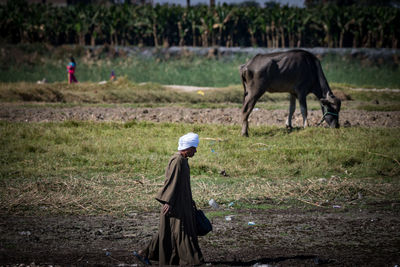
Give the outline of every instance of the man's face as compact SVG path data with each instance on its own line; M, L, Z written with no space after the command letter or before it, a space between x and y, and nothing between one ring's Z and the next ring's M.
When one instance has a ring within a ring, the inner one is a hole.
M187 149L186 150L186 157L193 157L197 151L196 147L191 147Z

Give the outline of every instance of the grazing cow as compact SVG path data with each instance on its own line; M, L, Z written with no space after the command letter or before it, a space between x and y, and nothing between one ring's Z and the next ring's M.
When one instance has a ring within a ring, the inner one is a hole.
M291 51L257 55L245 64L240 66L240 72L244 90L244 97L242 111L242 136L248 136L248 118L258 99L266 92L288 92L290 96L289 114L286 123L286 127L292 129L292 116L295 110L297 97L299 102L303 119L303 127L308 127L307 116L307 109L306 98L309 93L313 93L320 100L323 116L321 123L324 119L331 128L339 128L339 114L341 103L340 99L336 98L333 94L324 75L320 62L313 54L303 50L293 50Z

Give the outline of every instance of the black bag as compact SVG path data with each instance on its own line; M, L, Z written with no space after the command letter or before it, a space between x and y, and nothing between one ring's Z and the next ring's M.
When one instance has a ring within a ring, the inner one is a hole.
M212 231L212 225L208 218L207 218L202 210L195 209L194 212L195 212L196 226L196 232L198 236L203 236Z

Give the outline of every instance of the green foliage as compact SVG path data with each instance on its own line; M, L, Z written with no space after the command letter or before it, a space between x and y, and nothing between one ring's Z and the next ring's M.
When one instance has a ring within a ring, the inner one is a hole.
M328 81L356 85L360 87L396 88L400 88L400 76L399 74L400 70L399 65L396 65L391 62L381 63L377 63L367 59L363 60L360 60L352 58L347 58L339 59L339 56L332 54L325 56L322 60L323 69Z
M75 5L64 7L58 7L42 4L29 5L26 1L8 1L6 5L0 5L0 29L4 40L9 43L30 43L43 42L55 45L69 44L90 45L102 44L121 45L154 46L189 45L206 47L215 45L228 46L302 47L326 46L331 47L387 47L398 48L400 12L397 8L373 6L344 6L328 5L314 6L307 9L275 5L269 5L264 8L248 5L218 5L212 10L205 5L199 5L189 8L173 5L108 5Z
M122 214L134 210L147 210L155 208L154 195L163 182L164 170L169 158L176 150L178 137L189 131L195 131L201 136L197 155L190 161L193 191L199 206L205 206L211 197L223 206L235 200L237 207L258 203L270 208L275 202L309 201L313 202L338 203L349 201L360 192L370 200L391 198L398 199L399 185L396 177L400 175L399 161L400 149L397 129L359 128L330 129L310 128L288 134L284 130L273 127L253 127L254 138L243 138L238 136L239 128L235 126L220 127L215 125L137 122L119 123L68 122L56 123L11 123L2 121L0 125L0 206L3 211L22 213L39 212L44 206L48 212L101 214L106 213ZM220 174L223 169L227 175Z
M137 84L150 82L155 83L215 87L225 87L233 85L239 86L241 84L238 67L250 59L249 55L227 56L212 58L190 55L171 57L162 54L152 57L130 56L121 54L117 57L111 56L119 50L104 47L89 57L84 55L90 51L83 48L65 46L58 48L36 45L16 46L18 47L4 46L9 52L0 55L0 60L3 66L0 76L0 82L37 82L44 78L51 83L60 83L53 87L57 88L67 81L66 66L68 62L68 55L76 53L76 59L77 63L76 76L79 82L92 82L109 81L113 69L118 79L123 78L125 85L128 80ZM350 58L337 55L327 55L321 59L323 69L329 83L343 83L361 87L390 88L400 88L400 67L391 61L383 62L373 62L367 59ZM232 95L226 90L226 101L237 102L237 94ZM98 88L109 88L113 86L109 85L99 85ZM47 88L49 85L41 85L40 88ZM69 88L80 88L80 85ZM46 48L51 53L45 53ZM94 89L94 85L88 86ZM123 86L118 85L119 89Z

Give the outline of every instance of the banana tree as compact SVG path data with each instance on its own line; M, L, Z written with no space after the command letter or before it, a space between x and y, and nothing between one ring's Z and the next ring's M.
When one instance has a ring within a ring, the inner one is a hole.
M232 14L226 22L225 24L226 28L226 41L225 45L226 47L230 47L234 46L236 38L235 37L240 19L241 13L240 15L241 10L239 7L233 6L231 12L233 13Z
M79 4L75 6L74 5L75 16L74 21L75 19L75 30L78 36L78 41L79 45L85 45L85 38L86 36L89 32L89 26L91 17L92 9L93 11L93 6L89 5L83 5Z
M263 35L262 39L263 43L263 45L269 47L267 48L272 48L273 46L272 36L271 27L272 18L271 14L272 10L271 8L264 8L261 13L259 17L257 18L257 22L260 26Z
M391 9L389 9L385 7L378 7L376 11L377 15L376 20L379 26L378 25L379 33L379 38L377 41L376 47L381 48L384 46L385 39L389 39L390 38L385 38L385 31L389 33L390 25L394 25L399 26L398 24L400 24L395 21L397 11L390 8Z
M200 26L199 16L197 16L198 8L194 9L195 8L192 8L188 9L186 14L189 25L190 23L191 37L192 41L192 45L194 48L197 44L198 34L198 29Z
M312 14L311 14L305 10L301 9L298 9L298 13L299 21L297 27L297 47L302 47L303 45L303 39L304 33L309 26L312 16Z
M341 12L337 12L336 15L336 19L339 32L339 48L343 48L344 37L347 32L349 32L349 27L355 23L355 21L350 12L350 9L346 7L347 8L343 8Z
M301 39L301 33L298 37L299 30L301 26L302 22L301 18L302 18L299 8L291 8L286 10L287 14L287 16L286 14L287 20L285 24L287 25L286 28L288 35L288 41L289 47L295 47L297 42L297 45Z
M279 19L278 21L279 25L280 37L281 47L285 48L286 46L286 38L285 29L289 30L288 17L289 15L290 17L290 10L288 6L285 6L279 9ZM291 28L290 30L292 30Z
M191 28L191 24L188 19L188 9L186 8L184 9L180 7L179 8L175 8L172 15L176 18L179 38L178 46L184 46L187 38L187 36L189 33Z
M234 10L230 7L226 6L218 6L215 10L215 16L216 22L213 26L213 30L217 30L217 41L218 45L222 46L224 39L223 33L225 33L227 29L227 26L234 14Z
M107 14L106 7L102 5L98 6L97 6L90 20L89 31L90 39L90 43L91 47L96 45L96 40L101 39L99 38L104 38L103 34L106 26L105 25L105 20L107 20Z
M274 7L274 8L271 9L269 14L270 16L270 24L267 30L271 36L272 46L270 47L277 48L279 47L280 34L279 25L279 16L280 16L279 12L279 8Z
M8 1L5 8L6 12L6 23L5 21L6 28L10 34L10 39L14 42L22 42L22 43L26 42L26 33L25 31L26 21L28 6L27 2L22 0L17 0L15 1Z
M368 48L372 47L373 41L373 36L378 29L377 30L378 27L373 17L375 14L374 8L370 9L364 9L363 16L364 14L365 18L363 21L364 22L362 26L363 26L362 31L363 29L362 39L362 43L363 47L368 47Z
M324 42L331 48L336 46L335 44L337 40L337 27L335 28L337 24L336 17L334 16L338 13L338 9L337 5L334 5L330 4L323 7L322 10L319 22L321 23L324 30L325 34Z
M388 43L390 43L391 48L395 49L398 48L398 41L400 37L400 11L397 9L391 9L391 11L389 12L393 13L394 19L393 17L392 23L387 23L386 27L387 29L387 35L385 36Z
M128 30L130 26L130 20L129 13L130 5L126 4L122 4L124 5L120 5L119 11L120 17L118 34L121 45L125 46L129 43L128 38Z
M135 19L137 20L136 21L135 25L139 39L139 46L144 46L148 37L150 40L153 35L152 23L151 12L151 6L145 5L140 5L138 9L138 13L139 17Z
M352 35L352 47L354 48L358 47L361 42L361 38L363 35L363 27L365 18L364 14L365 12L358 7L354 6L350 7L349 8L349 14L350 12L352 18L349 24L348 25L348 29L349 31Z
M178 27L177 22L179 17L176 13L172 12L175 7L171 8L167 5L156 5L156 17L152 17L153 23L153 27L151 31L154 37L155 29L158 35L157 39L157 43L162 42L163 46L167 47L174 43L174 40L179 38ZM156 25L155 27L154 29L154 25Z
M252 46L255 47L257 46L257 42L256 35L259 29L259 22L257 19L260 15L260 9L255 7L246 7L244 12L244 16L243 20L247 27L247 30L250 36L250 41Z
M204 8L200 11L202 11L202 16L201 14L200 21L201 23L199 28L202 41L202 46L204 47L208 47L210 43L210 38L211 40L212 45L215 45L213 37L213 26L215 23L215 19L214 15L213 10Z

